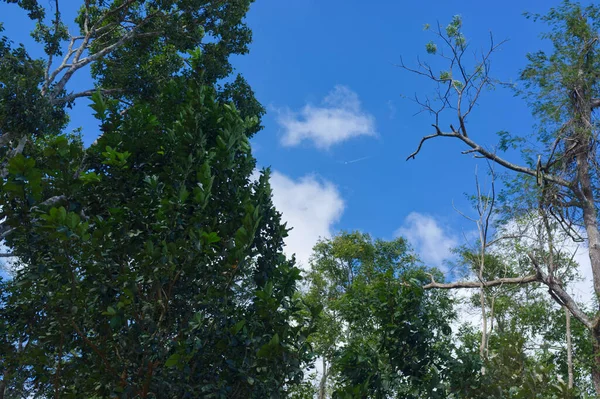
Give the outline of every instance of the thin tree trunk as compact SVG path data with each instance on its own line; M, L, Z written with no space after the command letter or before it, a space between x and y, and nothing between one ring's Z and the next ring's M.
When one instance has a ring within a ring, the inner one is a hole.
M325 399L326 390L327 370L327 365L325 357L324 356L322 361L323 367L323 374L320 381L319 392L319 394L318 398L321 399Z
M480 355L482 360L486 359L487 335L487 317L486 313L485 294L483 286L480 291L480 301L482 312L482 336L480 346ZM484 371L484 369L481 370Z
M568 382L568 388L571 389L573 388L574 379L573 372L572 347L571 334L571 316L570 312L567 307L564 307L566 320L566 334L567 356Z
M595 336L591 339L593 339L593 346L594 362L592 370L592 379L595 390L598 394L600 391L600 355L599 357L600 351L600 344L598 340L599 337ZM598 334L593 334L596 335Z
M9 377L9 373L8 370L5 370L2 377L3 377L2 381L0 381L0 399L4 399L7 385L7 381Z
M490 317L489 315L490 325L489 335L491 335L494 329L494 313L495 297L496 296L492 295L491 300ZM489 338L486 338L486 356L489 352Z

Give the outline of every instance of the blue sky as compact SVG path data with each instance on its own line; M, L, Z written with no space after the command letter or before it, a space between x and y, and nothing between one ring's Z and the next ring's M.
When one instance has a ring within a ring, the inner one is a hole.
M525 64L525 54L548 46L538 38L545 26L522 17L524 11L543 13L559 1L505 1L501 3L474 1L428 1L282 0L259 0L252 6L247 21L254 34L250 54L233 58L236 69L245 76L268 111L264 121L265 128L253 141L254 152L261 166L271 166L275 172L273 180L275 203L294 229L288 241L289 249L305 263L318 236L328 236L341 229L350 230L358 229L378 237L391 238L398 232L408 237L426 262L439 266L448 253L449 247L464 243L464 231L469 238L475 226L463 219L452 207L470 211L463 193L473 193L476 160L459 152L465 147L447 138L428 142L416 160L405 161L423 135L432 133L432 118L427 114L414 115L420 108L408 98L417 93L431 93L433 88L429 83L395 66L402 58L410 66L419 56L426 60L425 45L433 36L422 29L425 23L446 25L456 13L462 16L466 36L472 49L488 46L490 30L497 40L508 39L493 59L492 74L504 80L515 80ZM485 144L493 144L497 130L524 133L531 131L533 122L525 102L506 90L486 93L468 123L471 136ZM6 34L16 42L31 44L26 16L15 6L2 3L0 7L0 21L5 24ZM81 126L87 142L92 142L99 131L83 99L72 113L72 127ZM81 73L71 83L70 90L90 88L89 77Z

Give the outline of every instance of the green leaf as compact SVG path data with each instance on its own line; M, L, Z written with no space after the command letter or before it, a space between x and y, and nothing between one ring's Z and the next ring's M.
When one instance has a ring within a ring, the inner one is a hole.
M172 367L176 366L179 362L181 357L179 353L175 353L172 355L166 360L165 365L167 367Z
M428 54L432 54L433 55L437 53L437 45L433 42L431 41L426 44L426 50Z

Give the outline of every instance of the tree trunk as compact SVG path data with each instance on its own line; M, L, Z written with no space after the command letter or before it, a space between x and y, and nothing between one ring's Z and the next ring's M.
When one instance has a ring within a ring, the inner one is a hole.
M484 289L485 288L481 287L480 292L480 302L482 314L482 333L480 347L480 357L483 363L487 359L487 355L486 351L487 345L487 320L485 298L485 294ZM486 372L485 363L482 364L481 371L482 375L485 375Z
M592 341L593 339L593 353L594 361L592 371L592 379L594 387L598 397L600 397L600 334L594 331Z
M2 377L3 378L1 382L0 380L0 399L4 399L7 385L7 381L9 377L9 370L5 370Z
M318 399L325 399L326 390L327 370L327 365L325 357L324 356L322 361L323 367L323 373L320 382Z
M572 352L571 329L571 322L570 324L571 315L569 309L566 307L564 307L566 320L566 334L567 356L568 382L568 388L572 390L574 382L573 369Z
M593 135L593 126L591 122L591 112L592 108L588 100L580 94L585 93L583 86L576 89L573 94L575 99L574 104L576 125L575 123L576 133L575 139L578 143L576 155L577 186L575 194L579 197L582 203L583 222L587 234L588 244L588 251L592 272L594 290L597 298L600 298L600 232L598 228L597 212L591 173L590 172L590 163L596 154L591 154L590 145ZM600 398L600 331L596 320L591 330L593 342L593 348L594 366L592 370L592 378L597 396Z

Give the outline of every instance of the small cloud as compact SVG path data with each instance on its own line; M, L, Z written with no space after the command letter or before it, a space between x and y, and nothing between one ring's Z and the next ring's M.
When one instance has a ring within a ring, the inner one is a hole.
M287 226L292 228L285 240L286 245L285 252L289 255L295 254L300 268L306 269L314 246L319 238L331 237L333 226L340 218L344 209L344 202L336 187L331 183L313 176L306 176L296 180L278 172L274 171L271 175L270 181L273 192L273 201L277 210L282 213L283 222L287 222Z
M329 149L331 146L359 136L376 136L374 116L362 110L358 95L347 87L337 85L324 99L321 106L305 105L300 111L294 112L288 109L280 112L278 123L284 128L284 134L281 140L282 146L296 146L305 141L312 141L315 146L320 149Z
M388 110L389 119L395 119L396 113L397 113L397 109L393 101L392 100L388 100L387 104Z
M395 236L404 236L415 249L425 263L429 266L434 266L444 271L443 263L452 256L451 249L458 246L459 242L457 238L442 227L433 217L415 212L411 212L405 219L402 226L395 232Z

